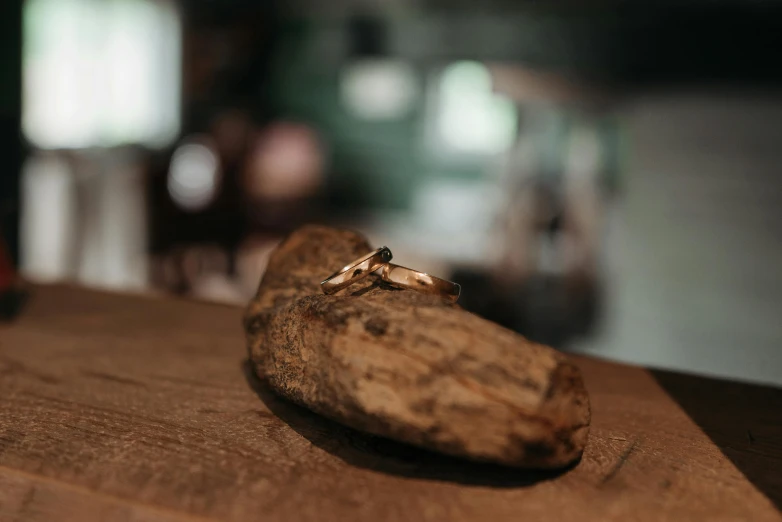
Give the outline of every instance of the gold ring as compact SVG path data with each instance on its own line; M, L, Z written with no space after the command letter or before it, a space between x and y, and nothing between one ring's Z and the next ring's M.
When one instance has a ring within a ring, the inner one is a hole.
M354 261L321 282L321 287L324 293L328 294L332 294L366 277L373 272L392 259L392 255L391 250L384 246Z
M460 295L461 289L460 285L452 282L404 267L388 263L383 266L381 274L382 279L386 282L396 287L417 290L425 293L436 294L447 298L453 301L457 301Z

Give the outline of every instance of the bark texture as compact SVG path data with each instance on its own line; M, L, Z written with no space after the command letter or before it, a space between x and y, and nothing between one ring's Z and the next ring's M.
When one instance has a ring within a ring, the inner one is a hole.
M294 232L274 252L255 298L249 304L245 318L248 349L255 371L277 393L320 414L357 429L464 458L521 467L550 468L566 466L580 457L586 444L590 420L589 399L577 367L562 354L472 314L440 297L389 287L374 274L335 295L323 295L318 284L332 272L373 249L363 237L353 232L309 225Z

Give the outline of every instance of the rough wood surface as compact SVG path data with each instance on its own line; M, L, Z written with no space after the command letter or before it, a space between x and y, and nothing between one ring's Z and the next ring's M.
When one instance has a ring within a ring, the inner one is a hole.
M276 397L248 370L240 309L178 300L117 295L56 286L36 288L22 315L13 324L0 326L0 521L174 521L209 520L252 521L471 521L514 522L526 520L605 522L648 521L782 521L773 501L782 506L779 471L782 467L782 390L667 374L575 357L591 397L593 417L589 443L580 464L567 472L535 472L478 464L441 456L356 432Z
M318 226L306 226L291 234L273 253L255 299L250 303L245 321L250 355L258 374L279 394L330 418L357 429L453 455L514 466L547 468L564 467L580 457L587 440L590 414L589 401L578 368L561 353L528 340L496 324L483 319L438 296L390 287L374 274L335 295L323 295L318 284L330 274L373 249L363 237L353 232Z

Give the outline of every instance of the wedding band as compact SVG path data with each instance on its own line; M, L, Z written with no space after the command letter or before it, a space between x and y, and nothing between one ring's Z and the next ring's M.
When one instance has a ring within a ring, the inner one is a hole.
M452 282L404 267L388 263L383 266L381 274L382 279L386 282L396 287L417 290L426 293L441 295L455 302L459 298L461 289L460 285Z
M328 294L332 294L366 277L373 272L392 259L392 255L391 250L384 246L354 261L321 282L321 287L324 293Z

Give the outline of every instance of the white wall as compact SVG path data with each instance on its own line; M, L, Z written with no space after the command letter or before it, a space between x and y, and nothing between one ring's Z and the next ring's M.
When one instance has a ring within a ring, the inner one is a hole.
M752 94L723 96L694 94L653 96L638 100L627 108L626 120L629 142L629 157L622 194L609 218L607 247L608 311L602 335L578 346L576 350L606 357L667 368L782 385L782 98Z

